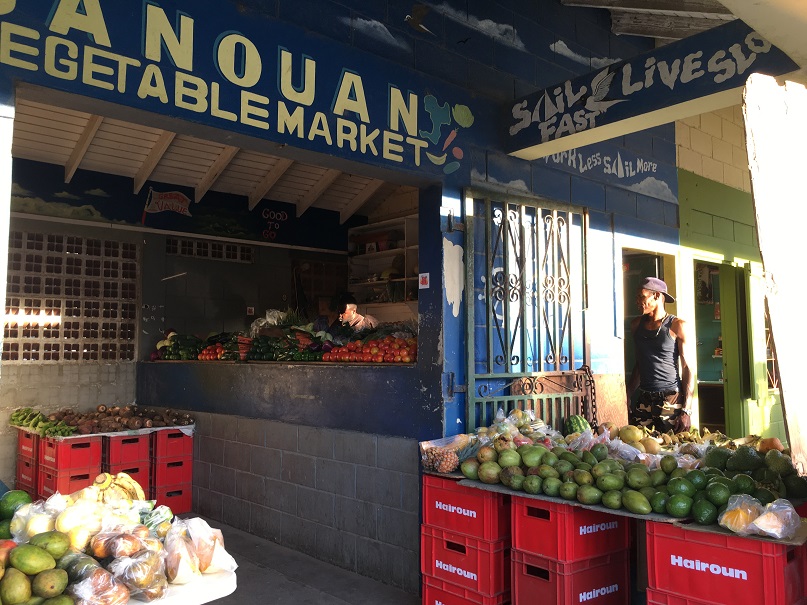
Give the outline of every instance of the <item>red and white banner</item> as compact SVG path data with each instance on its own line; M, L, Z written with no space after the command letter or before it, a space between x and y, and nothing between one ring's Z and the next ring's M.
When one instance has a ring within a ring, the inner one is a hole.
M157 213L165 211L172 211L190 217L189 208L191 201L186 195L178 191L162 192L157 192L150 188L149 196L143 212L150 213Z

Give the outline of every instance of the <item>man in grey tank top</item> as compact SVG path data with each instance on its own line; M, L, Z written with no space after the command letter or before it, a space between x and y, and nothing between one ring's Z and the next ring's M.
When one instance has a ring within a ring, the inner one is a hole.
M654 277L647 277L642 282L638 290L636 302L643 314L632 321L631 329L635 350L636 363L627 384L628 419L630 424L664 432L672 430L676 433L690 429L691 400L693 388L693 375L687 363L686 321L666 312L664 303L676 301L668 292L666 282ZM639 393L636 402L631 404L632 397L638 387Z

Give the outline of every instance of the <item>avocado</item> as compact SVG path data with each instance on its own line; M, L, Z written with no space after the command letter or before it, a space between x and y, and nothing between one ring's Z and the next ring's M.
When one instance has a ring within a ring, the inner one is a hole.
M766 467L774 471L784 478L795 473L795 468L790 457L782 454L777 450L770 450L765 454L764 461Z
M689 516L693 505L693 500L691 497L681 494L674 494L669 496L666 505L666 510L669 515L678 518L684 518Z
M702 461L702 466L714 468L722 471L726 469L726 462L732 455L732 451L727 448L716 446L712 446L707 451Z
M807 478L793 474L783 478L783 481L786 488L788 498L797 498L795 499L807 498Z
M747 446L740 446L726 461L726 470L746 471L747 470L756 470L764 465L764 460L753 447Z

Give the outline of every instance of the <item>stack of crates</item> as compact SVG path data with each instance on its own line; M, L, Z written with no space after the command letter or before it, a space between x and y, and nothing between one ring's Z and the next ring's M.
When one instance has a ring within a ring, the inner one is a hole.
M647 522L647 543L648 587L646 593L648 605L712 605L726 603L758 603L768 605L804 605L807 601L805 579L807 575L807 546L789 544L683 527L678 524L659 522Z
M39 438L38 453L39 467L37 481L37 497L45 500L55 493L70 494L90 485L101 471L102 459L102 437L98 435L89 435L62 438L44 437Z
M15 489L23 490L31 495L32 499L36 500L38 495L38 452L40 436L36 433L26 431L18 430L17 464L16 468Z
M151 482L150 435L145 433L143 434L133 434L103 435L102 440L102 470L114 475L120 472L126 473L139 483L147 497L150 492Z
M513 495L511 503L512 537L512 587L513 605L526 605L536 603L544 605L570 605L574 603L594 603L598 605L628 605L631 601L632 586L630 582L629 554L632 519L568 504Z
M192 508L192 496L193 436L176 429L171 428L157 430L151 433L151 455L150 459L151 473L151 483L150 498L156 500L158 505L166 505L176 514L191 512Z
M460 486L458 480L439 476L423 474L423 524L421 528L421 569L423 576L423 605L502 605L510 602L510 504L508 495Z

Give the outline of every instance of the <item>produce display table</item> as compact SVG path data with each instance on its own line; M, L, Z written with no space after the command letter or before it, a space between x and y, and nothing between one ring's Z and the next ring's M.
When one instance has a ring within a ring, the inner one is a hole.
M203 574L187 584L181 585L169 585L164 597L156 601L162 605L200 605L223 598L233 593L237 589L236 573L228 571L208 574Z

